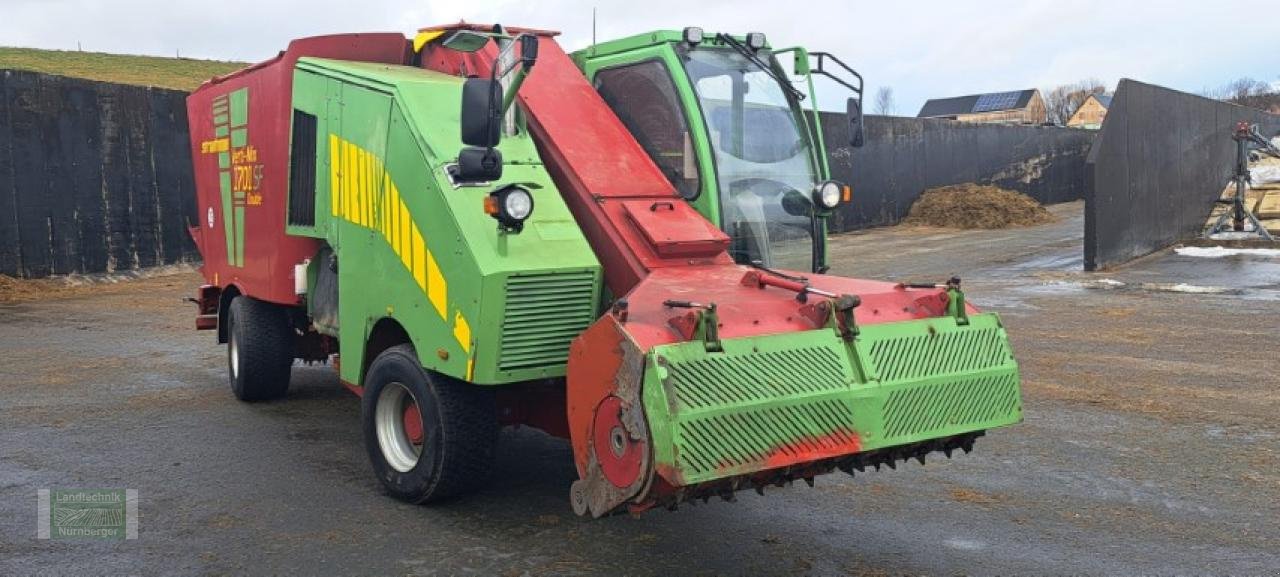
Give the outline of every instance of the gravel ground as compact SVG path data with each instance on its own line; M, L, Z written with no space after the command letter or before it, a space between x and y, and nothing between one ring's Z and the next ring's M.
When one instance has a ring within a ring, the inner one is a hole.
M358 402L325 367L296 367L291 395L285 401L251 405L235 402L226 385L223 349L192 328L193 308L180 301L200 281L194 272L139 280L85 295L0 306L0 575L320 575L718 575L1275 574L1280 566L1280 375L1274 353L1280 345L1280 259L1151 257L1118 271L1085 275L1080 270L1081 205L1054 206L1057 223L1031 228L974 233L900 227L842 236L832 243L836 274L919 280L963 276L972 302L1003 315L1023 369L1026 422L981 438L973 454L852 477L841 475L724 503L594 521L576 519L566 498L574 473L568 444L527 428L503 433L496 482L475 497L443 507L409 506L384 496L368 468L358 429ZM130 487L140 494L140 537L133 541L36 540L36 490L62 487Z

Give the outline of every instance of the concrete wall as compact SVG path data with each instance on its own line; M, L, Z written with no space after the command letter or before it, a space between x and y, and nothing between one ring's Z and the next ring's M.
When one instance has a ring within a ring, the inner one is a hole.
M834 179L853 184L853 201L832 218L831 231L844 231L896 223L905 217L912 203L927 188L967 182L988 183L1022 192L1047 205L1081 199L1084 193L1085 160L1095 132L1055 127L970 124L943 120L900 117L867 116L865 122L866 140L864 148L848 147L847 129L843 114L823 113L822 122L827 141L829 161Z
M1120 264L1200 234L1214 205L1227 184L1234 169L1236 143L1230 138L1238 121L1256 123L1268 138L1280 132L1280 116L1123 78L1119 84L1098 139L1089 156L1085 220L1085 269L1095 270Z
M35 278L55 274L103 272L152 266L199 258L184 226L196 220L183 92L97 82L27 72L0 70L0 274Z

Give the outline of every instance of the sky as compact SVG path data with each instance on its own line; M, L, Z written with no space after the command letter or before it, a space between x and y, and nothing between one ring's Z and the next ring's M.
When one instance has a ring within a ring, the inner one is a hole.
M1035 1L910 1L870 2L811 0L805 3L745 0L429 0L220 0L215 2L180 0L0 0L0 45L62 49L252 61L270 58L292 38L337 32L400 31L408 34L423 26L462 20L559 30L561 44L571 51L591 44L593 6L596 10L596 36L601 41L655 30L698 26L709 32L765 32L772 47L800 46L836 55L866 77L868 111L875 92L886 85L894 90L894 114L914 116L927 98L1053 86L1093 77L1113 88L1122 76L1196 93L1247 75L1280 87L1280 40L1249 25L1262 2L1171 0L1160 2L1109 0ZM823 108L842 109L845 92L826 83L817 89Z

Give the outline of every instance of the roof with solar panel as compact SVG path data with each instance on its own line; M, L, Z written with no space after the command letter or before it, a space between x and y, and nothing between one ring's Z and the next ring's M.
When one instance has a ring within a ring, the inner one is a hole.
M933 99L927 101L917 116L921 118L953 118L958 116L1024 109L1031 102L1037 91L1033 89L970 95L957 97Z

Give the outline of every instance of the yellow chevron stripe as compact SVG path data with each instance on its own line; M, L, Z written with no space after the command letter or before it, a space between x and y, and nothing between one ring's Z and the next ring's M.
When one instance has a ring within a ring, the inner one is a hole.
M354 165L354 146L347 141L344 145L343 180L343 194L344 198L343 209L343 218L350 221L353 213L352 207L353 201L353 178L352 180Z
M412 255L410 245L411 242L410 233L412 225L407 207L402 200L399 204L400 219L399 232L399 243L398 252L406 268L412 271L412 264L411 259Z
M331 133L330 139L331 187L331 209L334 215L380 233L443 320L448 320L447 282L421 230L413 220L400 192L380 159L370 152ZM470 380L474 373L471 327L461 311L454 311L453 334L459 345L468 354L466 376Z
M339 213L340 187L339 172L339 138L335 135L331 133L329 141L331 180L330 191L332 216L337 216Z
M428 251L426 256L427 282L427 292L428 298L442 319L447 319L447 284L433 255Z
M357 157L357 183L359 192L356 219L359 224L363 226L368 225L365 217L367 201L367 160L368 156L366 152L359 150Z
M412 226L412 243L413 261L412 273L419 287L425 292L427 288L426 281L426 276L425 257L426 249L424 239L415 222Z
M471 331L469 325L466 320L459 311L454 318L454 334L455 338L463 348L464 352L470 354L471 342Z

